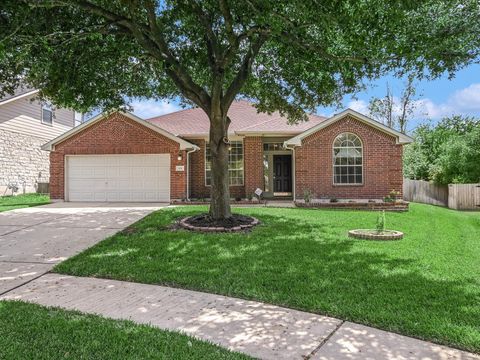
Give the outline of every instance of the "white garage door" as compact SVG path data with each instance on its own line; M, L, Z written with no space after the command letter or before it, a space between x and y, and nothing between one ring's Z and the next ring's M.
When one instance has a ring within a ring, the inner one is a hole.
M155 154L153 155L101 155L67 156L67 201L73 201L152 202L170 202L170 154Z

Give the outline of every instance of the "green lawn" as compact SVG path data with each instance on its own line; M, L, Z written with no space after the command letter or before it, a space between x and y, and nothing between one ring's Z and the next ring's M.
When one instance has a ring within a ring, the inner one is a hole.
M38 194L32 193L34 194L27 194L12 196L0 196L0 212L16 209L35 206L42 205L50 203L50 199L48 195Z
M258 217L263 223L250 234L204 234L170 230L168 226L176 218L206 210L200 207L184 207L162 210L148 216L129 229L110 238L57 266L54 271L81 276L92 276L179 287L257 300L337 317L473 351L480 353L480 213L455 211L427 205L412 204L408 213L387 213L387 228L404 231L406 236L402 241L382 242L348 239L347 230L356 228L375 227L377 212L258 208L237 208L237 212Z
M107 319L97 316L84 314L74 311L66 311L56 308L48 308L37 305L20 302L0 301L0 359L213 359L250 359L247 356L229 351L217 346L179 333L161 330L145 325L137 325L132 322Z

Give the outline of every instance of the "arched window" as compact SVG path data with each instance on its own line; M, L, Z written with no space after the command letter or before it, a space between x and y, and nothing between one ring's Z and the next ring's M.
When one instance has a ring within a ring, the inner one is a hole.
M333 144L333 178L334 184L347 185L354 185L363 184L363 146L359 137L351 133L343 133L337 136Z

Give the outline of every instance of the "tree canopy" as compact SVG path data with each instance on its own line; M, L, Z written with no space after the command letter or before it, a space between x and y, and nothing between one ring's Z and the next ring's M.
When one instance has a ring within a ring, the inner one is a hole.
M281 110L295 120L302 118L304 111L339 101L344 94L361 90L364 78L375 78L387 72L402 74L407 72L434 77L447 71L451 73L478 59L480 44L480 16L478 0L409 1L361 0L337 1L290 0L286 1L248 0L244 1L214 0L196 1L112 0L4 0L0 12L0 81L3 85L1 91L8 91L21 80L41 89L43 93L59 105L85 110L92 107L113 108L123 105L128 97L165 98L177 97L208 110L209 103L216 92L221 92L225 108L237 95L255 99L263 111Z
M414 133L415 142L407 146L404 153L404 173L407 178L431 181L439 184L460 183L475 183L480 182L480 119L458 115L442 119L436 126L425 124L418 127Z
M230 217L228 174L228 109L235 99L241 97L255 100L258 110L266 112L280 111L292 122L306 120L305 111L314 111L317 106L337 104L344 94L357 92L363 88L365 79L374 79L388 72L399 76L408 73L418 77L436 77L447 72L453 76L457 70L480 59L480 2L472 0L243 0L3 0L0 15L0 92L11 92L21 81L41 90L41 96L48 97L56 105L85 111L93 107L111 109L124 106L130 97L138 97L158 99L179 98L184 102L202 108L210 119L210 146L212 158L211 217L217 219Z

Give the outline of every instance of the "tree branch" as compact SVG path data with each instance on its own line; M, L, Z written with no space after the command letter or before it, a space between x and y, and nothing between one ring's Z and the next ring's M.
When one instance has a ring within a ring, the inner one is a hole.
M217 35L215 33L212 28L212 24L206 13L202 10L201 6L194 2L192 3L193 11L198 15L201 22L205 31L205 37L207 48L209 62L211 67L212 71L216 72L219 66L220 66L221 54Z
M152 1L147 2L148 24L143 24L125 16L114 13L109 10L85 0L74 0L74 4L86 11L90 13L107 19L129 30L136 40L154 57L166 64L165 73L172 79L184 96L195 103L205 111L208 112L210 108L210 98L207 92L203 88L196 84L188 73L173 55L170 50L157 23L155 10L156 2Z
M222 101L222 109L228 109L238 93L241 89L245 83L251 71L253 61L263 45L267 39L267 35L260 35L251 45L248 51L245 56L238 72L234 79L230 85L227 89L224 97Z
M219 0L220 11L221 11L223 17L225 22L225 26L227 34L227 37L231 45L235 43L237 38L235 35L233 28L233 18L228 4L228 0Z

